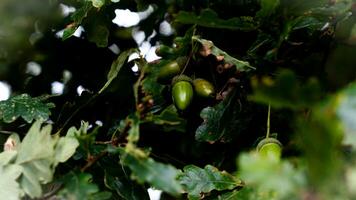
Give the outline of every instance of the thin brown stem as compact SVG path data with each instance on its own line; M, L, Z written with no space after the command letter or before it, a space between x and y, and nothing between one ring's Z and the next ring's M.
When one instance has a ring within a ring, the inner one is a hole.
M91 157L90 156L87 160L87 163L81 168L81 172L84 172L85 171L98 161L99 159L107 155L109 153L106 151L102 151L102 152L95 156Z

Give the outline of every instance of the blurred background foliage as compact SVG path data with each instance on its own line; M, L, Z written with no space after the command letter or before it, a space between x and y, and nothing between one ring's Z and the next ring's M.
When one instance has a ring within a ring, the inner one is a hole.
M51 184L64 186L58 194L64 197L107 199L148 199L147 188L154 187L163 191L161 199L324 199L356 199L355 131L356 117L356 76L356 20L355 16L356 2L352 0L176 0L26 0L1 0L0 5L0 81L7 84L11 90L11 99L0 102L0 140L3 145L11 132L17 132L23 138L33 119L43 118L53 124L53 133L62 134L71 126L85 127L81 121L87 121L91 128L79 131L77 137L80 144L72 159L58 166ZM165 64L183 56L188 57L185 74L194 78L204 78L212 82L218 92L216 98L207 100L195 98L188 111L180 112L171 104L170 85L157 82L159 72ZM277 162L260 158L253 150L266 131L267 107L270 103L272 109L271 118L271 128L283 145L283 159ZM212 48L217 51L205 56L200 52L205 43L201 39L211 40ZM235 66L220 71L222 64L231 63ZM11 109L11 103L21 101L17 109ZM29 114L28 105L35 109L36 114ZM229 184L198 184L225 181ZM154 53L159 46L161 51L161 58ZM225 63L215 57L223 53ZM78 179L78 185L71 184L73 178ZM226 175L224 169L235 176ZM168 51L162 51L164 44ZM16 96L25 93L30 96Z

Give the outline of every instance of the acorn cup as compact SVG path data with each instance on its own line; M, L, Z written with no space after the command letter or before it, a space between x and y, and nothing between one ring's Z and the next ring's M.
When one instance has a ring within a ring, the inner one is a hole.
M176 108L179 110L183 111L187 109L191 103L193 99L193 97L194 91L193 93L192 79L185 75L179 75L175 77L174 77L172 81L172 96L173 102Z

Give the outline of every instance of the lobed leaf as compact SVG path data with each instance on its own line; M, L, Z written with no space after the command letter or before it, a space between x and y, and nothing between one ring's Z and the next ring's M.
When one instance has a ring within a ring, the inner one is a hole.
M34 119L43 121L48 119L51 113L49 109L54 107L54 103L43 103L43 100L39 97L31 97L27 94L23 94L14 96L9 99L4 101L0 101L0 119L3 119L4 122L9 123L15 121L18 117L22 117L27 123L31 123Z
M182 185L184 189L188 194L189 199L194 200L198 200L204 193L208 193L214 190L220 191L227 190L231 190L242 185L242 181L238 179L225 171L220 171L216 168L210 165L206 165L203 169L193 165L184 166L183 173L178 176L178 180Z
M269 77L264 77L260 80L252 79L252 85L254 92L250 99L260 103L271 104L271 106L279 108L286 108L297 109L306 108L311 106L317 103L321 98L321 91L319 83L316 79L310 79L305 83L301 83L293 72L289 70L285 70L280 72L274 80Z
M98 186L92 183L92 175L87 173L80 173L70 172L64 177L63 178L63 184L64 182L63 188L58 192L58 196L63 198L66 199L74 199L78 200L83 199L93 199L92 196L93 195L99 191L99 190Z
M14 182L19 183L19 189L14 188L8 190L15 192L13 193L18 196L25 194L32 198L39 198L42 194L42 184L49 183L52 179L56 165L60 162L64 162L70 158L74 153L78 145L78 143L74 137L68 133L66 137L52 136L51 133L52 125L48 125L41 128L41 121L36 121L31 127L26 135L21 142L18 140L15 144L14 148L10 148L0 154L0 169L8 169L15 170L17 176L12 176L8 177L6 173L0 175L0 181L12 177L13 179L7 182L11 183ZM17 135L11 135L7 141L13 140L16 141ZM16 186L13 183L11 187Z
M141 183L146 182L157 189L164 191L174 196L178 196L182 191L181 186L177 180L177 176L179 172L176 168L171 165L167 164L160 163L155 161L151 158L147 157L143 157L127 153L121 156L120 163L130 168L132 172L132 177Z
M295 168L291 163L287 161L283 161L279 162L278 160L270 159L266 157L259 156L255 151L250 153L244 153L240 155L238 159L239 175L249 187L254 187L258 191L262 193L266 193L272 192L277 199L286 199L290 198L296 194L298 194L299 190L302 186L306 184L305 175L301 169L302 168Z
M280 0L260 0L261 9L256 13L256 17L263 19L263 18L268 17L273 14L276 9L279 5L280 4Z
M205 27L221 29L239 30L246 31L250 31L256 29L256 25L254 23L253 19L250 17L237 17L231 18L227 20L219 18L216 12L211 9L203 9L200 14L201 15L196 15L195 13L184 11L180 11L175 18L175 21L180 23L187 24L194 24Z
M196 129L195 136L196 141L203 141L213 143L218 141L223 142L228 142L233 136L241 131L240 123L244 120L247 120L239 117L240 113L240 105L237 100L237 92L235 89L232 93L226 97L223 101L213 107L207 107L202 110L199 116L204 120L202 124Z
M172 131L186 132L186 126L187 122L184 118L180 117L174 105L171 105L166 108L158 115L154 115L150 117L149 122L151 122L151 120L154 124L162 126L163 130L167 132Z
M250 65L249 62L240 60L235 58L231 56L226 52L220 49L216 46L212 43L214 42L204 39L202 39L196 36L193 36L192 39L193 41L197 41L198 42L202 45L207 47L211 50L211 54L215 56L223 56L224 58L224 62L230 64L235 65L236 69L240 71L248 71L255 68Z
M0 198L5 198L8 200L19 200L20 198L21 191L18 183L16 180L21 174L22 173L22 169L20 166L16 165L8 165L6 166L0 165Z

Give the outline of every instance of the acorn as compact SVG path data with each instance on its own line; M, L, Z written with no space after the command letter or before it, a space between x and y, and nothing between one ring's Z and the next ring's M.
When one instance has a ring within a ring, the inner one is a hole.
M181 71L181 69L177 61L176 62L175 60L168 63L162 67L161 68L157 76L157 81L161 83L166 83L168 82Z
M257 150L260 155L264 157L274 158L279 160L281 158L282 150L282 145L277 139L273 138L265 138L259 142L257 146Z
M210 82L206 80L201 78L198 78L193 81L194 88L197 95L197 96L201 97L206 98L214 97L215 92L215 88L214 87Z
M160 45L160 46L156 48L155 52L157 56L164 57L171 56L175 54L176 54L176 50L173 48L169 47L165 45Z
M192 79L185 75L180 75L175 77L174 77L172 81L172 97L174 104L175 105L177 109L182 110L182 111L187 109L191 103L193 99L193 93Z

